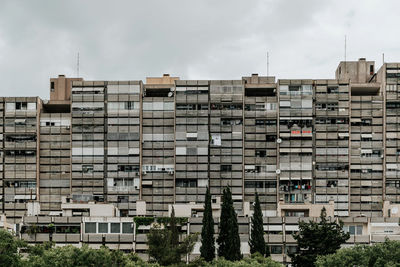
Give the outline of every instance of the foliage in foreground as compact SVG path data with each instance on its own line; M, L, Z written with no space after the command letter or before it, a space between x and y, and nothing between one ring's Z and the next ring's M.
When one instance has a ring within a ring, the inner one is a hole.
M192 234L185 237L181 243L177 245L173 240L174 240L173 232L169 229L162 229L158 227L152 228L147 236L149 249L148 252L150 257L151 257L157 262L161 265L166 265L177 264L181 262L182 257L193 250L194 244L197 240L198 236L197 234Z
M373 267L378 266L400 266L400 241L391 241L387 240L383 243L378 243L371 246L365 245L361 245L350 248L344 248L339 250L334 254L323 256L319 256L315 264L318 267L327 267L360 266L369 266Z
M262 254L257 253L255 254L254 254L250 257L243 258L242 260L238 261L229 261L223 258L215 259L211 262L206 262L201 259L199 259L189 264L189 267L198 267L202 266L209 267L283 267L283 265L277 262L273 261L270 257L266 258L261 255Z
M351 236L343 231L343 222L336 223L335 221L329 221L326 217L326 211L325 207L321 211L320 222L316 222L312 221L308 222L299 222L299 232L292 235L297 242L299 250L297 254L289 254L292 260L293 265L303 267L301 266L310 267L315 266L315 262L318 256L326 255L335 253L346 240Z
M99 249L92 249L85 245L81 248L74 247L70 245L61 247L54 247L54 243L49 242L39 245L33 246L29 246L23 241L19 240L10 233L4 230L0 229L0 266L15 267L70 267L80 266L82 267L107 266L148 267L160 267L159 263L150 263L142 261L135 253L126 254L121 251L115 250L111 250L106 247L102 247ZM269 258L264 258L259 254L255 254L250 258L246 258L240 261L232 262L222 258L208 262L201 258L196 260L188 265L182 262L170 265L172 267L201 267L199 266L211 267L215 266L220 267L279 267L283 266ZM27 257L22 257L19 253L19 249L24 249Z

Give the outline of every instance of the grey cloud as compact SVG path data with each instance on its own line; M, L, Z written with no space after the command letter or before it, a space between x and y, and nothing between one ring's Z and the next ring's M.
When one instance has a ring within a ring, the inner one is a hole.
M400 6L399 1L363 1L362 5L357 1L312 0L296 1L291 0L217 1L208 0L204 1L94 1L44 1L9 1L0 2L0 77L2 81L0 95L9 96L37 95L48 98L48 79L62 73L68 76L76 76L76 54L80 51L80 74L86 79L143 79L147 76L157 76L167 72L185 79L237 79L252 73L266 74L266 52L270 51L270 74L282 78L332 78L337 64L344 56L343 48L344 34L348 36L348 59L353 60L363 56L381 63L381 53L386 52L388 60L399 61L398 40L395 32L399 25L396 12Z

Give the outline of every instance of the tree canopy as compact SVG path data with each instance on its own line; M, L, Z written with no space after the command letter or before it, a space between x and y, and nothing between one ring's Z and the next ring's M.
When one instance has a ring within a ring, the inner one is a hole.
M317 256L322 255L334 254L346 240L351 236L343 231L343 222L339 221L339 223L333 220L328 220L326 214L325 206L321 211L320 219L319 222L311 221L307 222L301 221L299 223L299 232L292 235L297 242L298 246L297 254L290 254L291 259L294 266L308 266L306 267L314 266Z
M378 243L371 246L369 245L361 245L350 248L344 248L339 250L333 254L323 256L319 256L315 264L318 267L332 267L355 266L368 266L372 267L383 266L400 266L400 241L391 241L387 240L383 243Z

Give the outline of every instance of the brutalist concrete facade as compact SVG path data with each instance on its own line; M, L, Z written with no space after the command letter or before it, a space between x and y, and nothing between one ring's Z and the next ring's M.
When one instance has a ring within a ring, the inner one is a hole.
M220 203L223 187L231 186L236 211L242 216L250 215L255 192L259 192L264 216L310 216L301 205L334 203L334 215L340 217L355 216L380 217L386 214L396 217L397 212L384 210L384 202L395 204L400 202L400 176L398 169L400 151L398 147L400 102L398 95L400 80L400 63L385 63L376 73L374 62L361 59L353 62L340 62L334 79L275 80L275 77L262 77L255 74L236 80L184 80L166 75L141 81L90 81L62 76L50 80L50 101L44 101L36 97L16 98L6 97L0 99L1 207L8 219L16 222L27 213L26 202L39 201L42 214L57 215L64 196L74 202L103 202L115 204L122 216L168 216L172 203L182 208L182 214L190 210L189 216L200 216L206 186L210 187L214 204Z

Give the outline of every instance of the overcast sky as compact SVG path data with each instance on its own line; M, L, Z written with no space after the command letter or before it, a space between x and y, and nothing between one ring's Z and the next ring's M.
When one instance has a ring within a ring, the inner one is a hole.
M344 59L344 36L347 35L347 60L356 60L361 57L376 61L378 68L382 63L382 53L385 53L385 62L400 62L400 1L340 0L273 0L255 1L216 0L200 1L189 0L129 1L70 0L26 1L0 0L0 96L39 96L47 100L49 93L49 78L63 73L68 77L77 77L77 54L80 53L80 76L87 80L145 80L145 76L158 76L166 73L186 79L239 79L252 73L266 74L267 66L266 54L269 50L270 60L269 74L279 78L334 78L334 72L339 61Z

